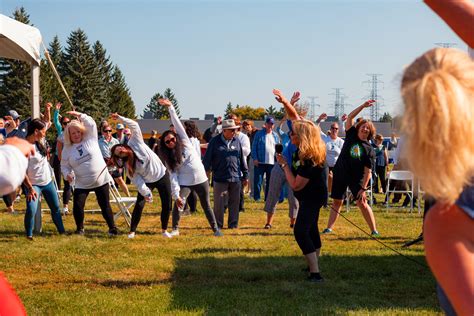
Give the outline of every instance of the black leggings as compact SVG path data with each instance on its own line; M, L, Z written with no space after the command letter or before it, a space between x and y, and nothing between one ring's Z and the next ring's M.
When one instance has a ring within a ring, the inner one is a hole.
M3 200L6 205L7 208L11 207L13 204L12 194L8 194L3 196Z
M196 193L200 201L201 207L203 208L204 212L212 230L216 231L218 228L215 216L213 211L210 205L209 184L207 180L200 184L195 185L191 186L181 186L180 191L180 197L185 198L189 198L189 196L192 196L192 192ZM172 225L173 229L178 229L181 214L178 210L176 203L174 205L172 216Z
M86 189L76 188L74 191L73 209L73 213L76 225L78 230L84 229L84 208L87 196L92 191L94 191L96 195L97 201L101 209L101 213L107 224L110 230L116 228L114 223L114 219L110 203L109 197L110 193L109 188L109 184L107 183L102 186L90 189Z
M146 185L152 192L156 187L160 196L162 209L161 212L161 225L163 230L167 229L172 206L171 191L171 184L169 174L167 170L165 174L160 180L153 183L146 183ZM139 223L141 219L142 212L144 208L146 202L144 197L138 192L137 200L132 215L130 232L135 232Z
M320 209L322 207L323 203L319 201L308 201L302 200L298 202L300 205L294 228L294 235L297 242L304 255L315 252L317 249L321 248L321 241L318 226L318 224Z

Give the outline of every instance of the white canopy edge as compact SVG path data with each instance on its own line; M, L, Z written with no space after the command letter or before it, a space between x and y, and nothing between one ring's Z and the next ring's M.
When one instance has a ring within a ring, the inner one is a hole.
M20 60L27 62L32 65L39 65L41 60L40 53L40 45L42 41L42 37L40 31L36 28L17 21L4 15L0 14L0 57L2 57Z

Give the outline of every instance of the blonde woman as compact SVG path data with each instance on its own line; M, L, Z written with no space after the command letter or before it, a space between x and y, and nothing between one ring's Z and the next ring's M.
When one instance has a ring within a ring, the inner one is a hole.
M76 233L82 235L84 234L84 208L87 197L90 192L94 191L103 216L106 221L109 228L109 235L113 236L119 234L115 226L109 198L109 177L106 165L99 147L98 140L97 126L92 117L75 111L71 111L67 113L78 118L71 121L64 130L64 146L61 159L61 170L64 177L68 182L75 184L73 207L73 213L77 228Z
M289 185L299 202L299 209L294 228L294 235L296 240L306 259L309 269L310 275L308 280L314 282L322 282L323 280L320 273L318 259L321 247L321 240L318 227L318 222L320 209L327 201L327 177L328 171L326 163L326 149L325 144L320 137L320 129L310 121L299 120L293 122L292 130L290 133L291 142L298 148L293 158L291 167L289 166L282 154L277 154L277 159L284 172Z
M427 52L417 59L406 69L402 80L401 91L405 105L405 110L402 125L405 136L404 151L409 167L421 181L425 192L438 201L426 216L424 227L425 248L427 260L436 278L449 299L457 314L462 315L474 315L474 184L474 63L466 53L454 49L438 48Z

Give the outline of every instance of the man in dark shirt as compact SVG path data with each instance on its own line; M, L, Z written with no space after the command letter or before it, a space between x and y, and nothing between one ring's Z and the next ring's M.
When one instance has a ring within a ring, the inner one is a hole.
M212 171L212 176L214 192L214 212L219 228L223 228L224 214L226 196L228 196L229 217L228 218L228 228L237 228L239 219L240 188L247 183L248 174L248 170L245 158L244 158L240 141L235 137L238 127L232 119L222 121L222 133L212 138L208 146L203 162L206 172Z

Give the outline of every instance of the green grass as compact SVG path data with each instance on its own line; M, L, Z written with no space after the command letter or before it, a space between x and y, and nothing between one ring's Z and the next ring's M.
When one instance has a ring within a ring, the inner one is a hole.
M100 315L104 314L217 315L425 315L440 314L434 289L435 283L430 271L396 254L369 238L342 218L338 220L333 234L323 236L321 268L326 281L323 285L305 282L304 261L290 229L286 202L279 205L272 230L264 230L265 216L262 203L246 202L246 212L241 214L239 230L225 230L222 238L213 237L202 212L181 219L181 236L168 240L161 237L158 202L147 206L135 240L128 240L126 236L127 228L122 218L117 222L122 234L115 238L108 238L105 222L99 214L86 214L86 236L58 236L49 215L44 213L44 233L30 242L24 237L23 222L24 213L16 215L0 214L0 267L21 298L30 315ZM394 209L387 213L383 207L375 207L375 214L382 241L399 251L404 242L417 236L421 228L421 217L416 213L408 214L406 209ZM425 263L422 245L417 245L401 252L412 259ZM353 206L350 213L343 213L353 222L368 230L359 211ZM321 230L326 225L329 209L322 209L319 224ZM68 231L73 231L75 227L72 216L67 216L64 221ZM15 208L24 212L24 198Z

